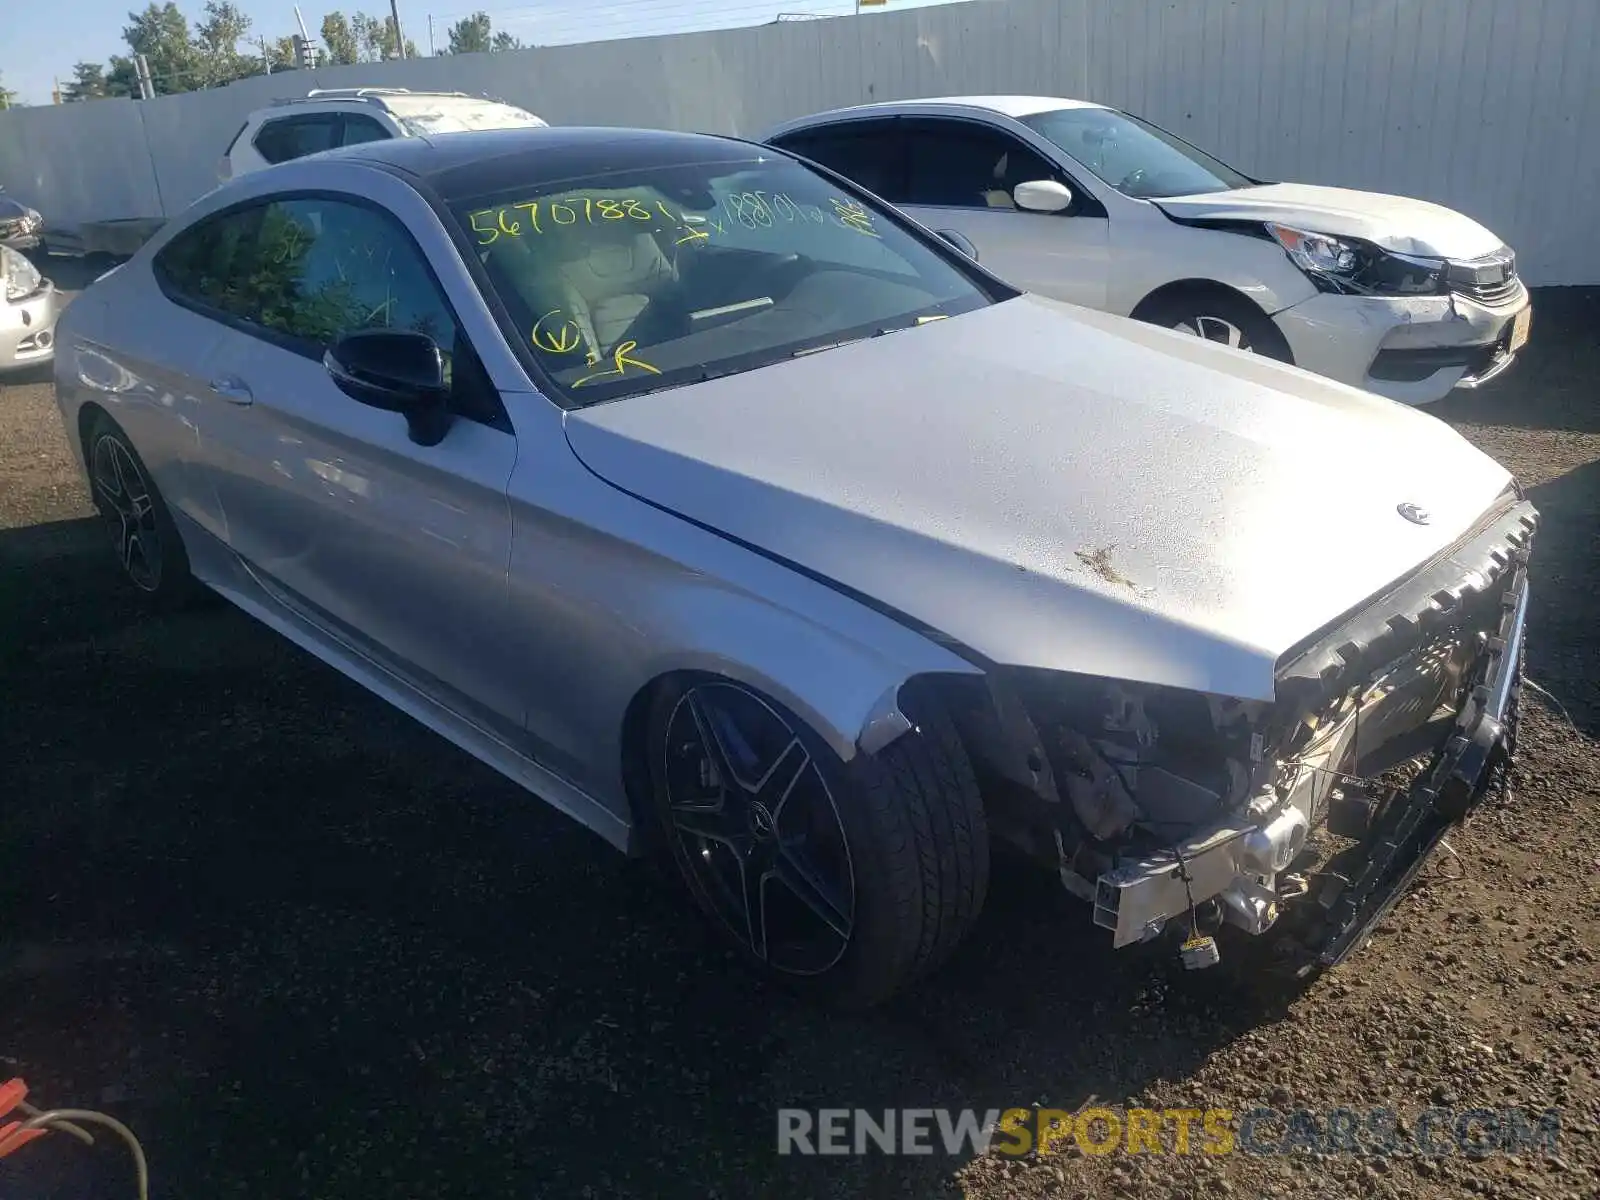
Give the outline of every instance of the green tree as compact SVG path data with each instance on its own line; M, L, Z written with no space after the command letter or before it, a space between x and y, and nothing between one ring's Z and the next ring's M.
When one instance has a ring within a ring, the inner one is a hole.
M18 94L13 90L6 88L0 81L0 110L4 110L13 107L17 104Z
M448 29L448 53L453 54L481 53L490 51L492 37L491 20L487 12L479 11L470 16L462 18Z
M376 17L358 12L351 20L352 31L356 38L359 49L359 60L366 62L384 61L398 57L395 23L392 17ZM414 43L408 39L406 43L406 57L411 58L419 57Z
M196 57L187 20L172 0L159 6L153 0L144 11L128 13L130 23L123 31L124 40L134 55L143 54L146 59L156 94L170 94L192 90L196 85Z
M139 96L137 69L131 57L116 55L112 55L105 77L105 95L109 97L119 97L130 98Z
M494 51L516 50L525 48L523 43L513 35L507 32L501 31L495 33L491 42L490 49Z
M267 42L267 52L272 72L297 69L293 36L286 35Z
M239 42L248 37L252 22L231 0L205 0L203 20L196 26L193 41L193 57L195 65L195 86L220 86L261 72L259 56L240 54Z
M350 22L342 12L336 10L325 15L321 27L322 46L329 62L334 64L347 65L360 61L360 44Z
M73 68L73 79L62 87L62 98L64 102L77 102L107 97L106 67L98 63L82 61L75 64Z

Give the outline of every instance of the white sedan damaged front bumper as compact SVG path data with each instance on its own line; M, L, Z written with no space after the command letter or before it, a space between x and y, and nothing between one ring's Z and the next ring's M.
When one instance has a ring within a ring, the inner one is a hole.
M11 302L0 296L0 370L25 367L52 361L54 354L54 332L57 318L64 306L60 294L47 279L30 295Z
M1322 293L1273 314L1272 319L1287 340L1296 366L1407 404L1426 404L1442 399L1454 388L1479 386L1507 369L1528 338L1532 314L1529 293L1519 282L1513 295L1494 305L1461 294L1397 297Z

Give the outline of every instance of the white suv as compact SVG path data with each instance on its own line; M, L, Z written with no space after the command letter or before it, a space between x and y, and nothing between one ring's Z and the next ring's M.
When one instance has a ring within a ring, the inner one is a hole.
M217 169L223 181L275 164L344 145L403 137L485 129L543 127L545 121L515 106L463 93L431 93L392 88L314 89L303 98L284 99L252 113L232 140Z

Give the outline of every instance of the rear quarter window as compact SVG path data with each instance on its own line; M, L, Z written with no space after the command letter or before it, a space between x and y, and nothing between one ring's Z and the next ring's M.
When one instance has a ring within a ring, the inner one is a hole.
M258 206L219 215L180 233L156 254L151 265L158 283L170 297L233 316L248 317L254 309L249 293L260 226L265 209Z

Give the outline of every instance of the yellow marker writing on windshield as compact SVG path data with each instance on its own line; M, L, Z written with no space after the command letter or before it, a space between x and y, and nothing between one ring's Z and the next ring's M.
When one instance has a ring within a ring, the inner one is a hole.
M843 226L871 237L879 237L872 225L873 216L857 201L848 201L831 197L830 201L835 211L835 216Z
M629 357L637 348L637 342L629 340L617 346L612 355L613 369L607 370L586 376L575 381L571 386L575 388L598 379L620 377L630 368L635 368L651 374L660 375L660 369L640 360Z
M558 354L571 352L580 348L582 340L581 331L575 322L563 317L560 321L545 325L554 317L561 316L561 310L557 309L546 313L537 320L532 328L530 340L535 348L545 352Z

